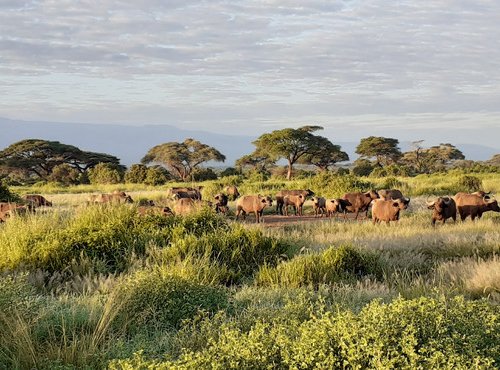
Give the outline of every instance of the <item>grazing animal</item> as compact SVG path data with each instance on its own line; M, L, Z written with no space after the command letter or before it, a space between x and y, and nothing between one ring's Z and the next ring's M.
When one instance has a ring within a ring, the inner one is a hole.
M489 195L485 195L481 196L480 193L472 193L472 194L460 192L453 197L456 204L457 209L461 219L463 222L469 215L473 221L476 217L480 219L483 213L489 211L500 212L500 208L497 200L493 196Z
M32 212L34 211L28 208L28 206L24 206L18 205L15 203L0 203L0 206L4 206L3 207L0 211L0 223L6 222L8 219L14 216L24 215L31 211Z
M440 221L444 224L448 218L452 218L454 222L456 222L457 212L456 204L452 197L437 197L433 202L427 201L428 209L433 209L432 220L432 225L435 226L436 221Z
M326 214L328 217L332 217L334 213L343 213L344 215L344 220L346 216L346 206L350 204L346 201L346 200L338 198L339 199L330 199L326 200L325 205Z
M401 191L397 189L382 189L377 191L378 194L381 199L388 200L403 199L404 197Z
M167 192L169 196L175 199L188 198L196 200L202 200L202 196L201 191L203 188L203 186L200 186L195 188L189 187L176 187L170 188Z
M272 207L272 198L268 196L254 195L248 195L240 197L237 201L236 206L236 220L238 220L240 214L242 214L244 220L246 218L246 214L251 212L255 213L256 223L263 222L262 214L265 207Z
M133 203L133 201L131 197L124 192L114 192L110 194L98 194L90 195L88 199L88 203L90 204L94 204L117 203Z
M372 215L373 223L375 224L378 222L385 221L389 225L390 221L399 221L400 211L407 208L408 203L406 203L400 199L390 200L377 199L373 201L372 210Z
M304 215L303 214L303 205L305 201L305 199L304 195L300 194L296 195L286 195L283 199L283 204L285 217L289 215L288 210L290 205L294 208L294 214L300 216Z
M31 203L33 206L38 207L45 206L52 207L52 203L42 196L37 194L32 194L30 195L24 195L23 199Z
M325 216L326 210L326 199L322 197L315 197L317 196L310 198L313 203L313 208L315 216L316 217L320 216L321 217Z
M240 195L240 194L236 186L232 185L231 185L224 187L224 193L227 194L229 199L233 201L237 199Z
M213 198L216 200L215 206L215 210L217 214L218 213L227 214L229 210L228 205L228 196L222 193L218 194Z
M358 192L350 193L343 194L345 195L341 198L346 201L345 205L344 214L344 219L347 212L356 213L355 219L357 220L360 212L365 212L365 218L367 218L368 210L370 203L374 200L380 198L377 192L373 190L365 193Z
M283 190L279 191L276 195L276 212L279 214L283 215L284 199L285 195L303 195L304 199L305 200L306 200L308 196L314 196L314 192L313 192L309 189L305 189L307 190Z
M139 206L137 209L139 215L143 216L148 215L174 216L173 212L170 207L152 206Z

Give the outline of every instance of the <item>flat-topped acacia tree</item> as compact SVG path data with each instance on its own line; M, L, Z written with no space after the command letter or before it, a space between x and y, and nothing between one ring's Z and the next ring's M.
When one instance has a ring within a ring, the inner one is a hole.
M213 161L224 162L226 158L223 154L216 149L191 138L187 138L184 142L169 142L155 146L149 150L147 154L142 158L141 163L146 164L154 163L164 165L169 171L173 175L183 181L190 181L194 169L204 162Z
M258 157L265 153L267 159L271 159L275 162L282 158L288 162L287 171L287 179L291 180L294 164L299 163L316 165L320 168L326 168L336 162L348 159L347 154L340 151L340 146L333 145L327 138L313 134L313 132L324 129L320 126L304 126L296 129L288 128L277 130L262 135L252 143L256 146L254 153L249 157Z

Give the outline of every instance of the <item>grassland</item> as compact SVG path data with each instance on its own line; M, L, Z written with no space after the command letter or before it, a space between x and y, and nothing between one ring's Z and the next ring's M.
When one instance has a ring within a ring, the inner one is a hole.
M308 187L323 195L336 196L347 187L382 186L392 182L400 185L412 198L412 206L397 225L390 226L336 219L280 225L276 227L239 223L206 210L186 217L138 217L133 206L91 207L83 205L88 193L120 189L131 193L135 200L142 198L165 202L164 187L153 188L134 185L94 186L13 188L19 193L42 193L58 206L0 226L0 369L103 368L122 369L143 368L186 369L323 368L446 368L498 368L500 364L500 214L486 214L480 221L432 226L424 201L429 194L451 194L459 189L459 175L435 175L413 178L367 179L315 177L297 180L285 187ZM271 193L285 183L279 180L260 183L237 182L241 193ZM499 174L480 174L485 189L500 192ZM221 189L223 180L203 183L206 199Z

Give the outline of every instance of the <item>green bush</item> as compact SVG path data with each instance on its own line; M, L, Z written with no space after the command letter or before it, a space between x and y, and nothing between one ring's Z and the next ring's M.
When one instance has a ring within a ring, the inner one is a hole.
M354 168L353 166L352 171L353 175L358 176L369 176L374 169L374 167L370 160L364 159L357 159L354 163Z
M358 276L376 273L379 271L374 257L364 254L350 246L343 245L339 247L331 247L321 253L302 255L296 257L289 261L282 262L275 267L265 265L260 268L255 280L256 285L278 287L287 287L312 286L317 287L321 284L330 284L344 280L354 280Z
M350 192L363 191L367 191L375 187L373 184L369 182L352 175L338 175L332 172L322 172L313 177L307 182L307 186L317 194L322 196L333 197L340 197L344 194Z
M64 163L54 167L49 177L50 181L58 183L65 185L74 185L79 183L80 173L78 170L66 163Z
M116 293L122 303L118 317L122 321L127 322L137 327L168 328L179 327L182 321L193 317L200 311L213 313L228 306L228 296L223 288L203 285L172 274L168 268L158 268L150 270L142 270L125 279L118 287Z
M168 369L218 368L223 369L265 369L282 368L305 369L428 369L450 369L495 368L500 365L500 320L497 307L481 301L470 302L458 297L452 300L428 298L410 300L398 299L387 305L374 300L358 314L348 311L337 310L318 313L303 323L293 318L271 322L257 321L248 331L243 331L231 322L222 324L214 337L207 340L207 346L199 351L184 350L178 360L170 361L147 360L139 353L129 360L113 361L110 365L111 369L145 368Z
M200 258L209 260L219 266L226 268L228 272L228 280L219 282L224 284L239 283L244 278L249 277L263 264L274 266L282 256L290 251L291 246L282 240L265 236L260 229L247 229L243 226L237 224L228 229L201 235L189 234L178 238L174 238L170 247L164 251L163 258L168 261L184 260L186 258Z
M116 184L122 182L124 172L122 167L114 165L107 163L98 163L96 166L88 170L88 177L91 184Z
M456 185L457 191L467 192L470 193L478 191L483 190L483 186L482 181L481 179L475 176L467 175L463 175L465 176L460 177L457 182Z
M210 168L196 168L192 173L192 177L194 181L202 181L213 180L217 180L218 177L216 173Z
M140 164L133 164L126 172L124 178L125 182L128 183L134 183L138 184L143 183L146 178L148 172L148 168L146 165Z
M152 166L147 169L147 172L145 177L143 181L145 184L154 186L163 185L167 183L170 178L170 174L164 167L160 166Z
M18 202L21 200L19 196L15 193L11 192L7 185L0 181L0 202Z

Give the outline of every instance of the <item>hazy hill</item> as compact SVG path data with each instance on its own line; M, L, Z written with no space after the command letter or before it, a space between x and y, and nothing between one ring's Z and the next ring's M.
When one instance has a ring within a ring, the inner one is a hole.
M66 144L74 145L82 149L87 150L112 154L120 158L123 164L128 165L139 162L148 150L155 145L171 141L181 141L189 137L199 140L216 148L226 155L227 159L224 166L233 166L236 159L253 151L254 147L251 143L256 137L218 134L205 131L190 131L167 125L152 125L134 126L111 124L85 124L23 121L0 118L0 150L17 141L30 138L37 138L49 140L56 140ZM500 150L476 144L457 144L455 145L463 152L467 159L480 160L485 160L490 158ZM352 160L356 159L355 149L358 142L338 142L334 143L341 145L343 150L347 152ZM401 149L405 151L410 149L410 144L406 142L401 142Z

